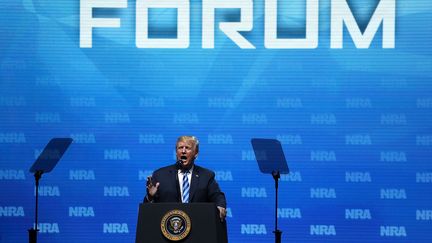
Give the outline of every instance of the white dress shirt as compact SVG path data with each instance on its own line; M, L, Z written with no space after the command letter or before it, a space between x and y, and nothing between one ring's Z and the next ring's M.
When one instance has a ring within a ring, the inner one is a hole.
M181 198L183 198L183 177L184 175L182 169L179 169L178 172L178 179L180 187L180 190ZM190 189L191 183L192 174L194 167L193 165L189 170L189 173L187 174L189 186Z

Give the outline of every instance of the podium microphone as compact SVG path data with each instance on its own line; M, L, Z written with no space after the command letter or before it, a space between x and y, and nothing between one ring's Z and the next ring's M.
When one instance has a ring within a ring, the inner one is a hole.
M176 162L178 169L182 169L182 160L180 159L176 161Z

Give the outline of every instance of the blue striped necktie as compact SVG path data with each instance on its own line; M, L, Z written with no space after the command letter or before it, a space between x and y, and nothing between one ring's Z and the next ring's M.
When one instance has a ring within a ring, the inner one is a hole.
M189 170L185 170L181 173L183 173L183 177L182 194L182 202L184 203L188 203L189 201L189 190L190 186L189 185L188 176Z

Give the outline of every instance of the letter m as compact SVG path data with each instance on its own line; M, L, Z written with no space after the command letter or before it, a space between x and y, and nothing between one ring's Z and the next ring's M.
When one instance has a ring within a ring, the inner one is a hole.
M354 43L357 48L365 49L369 48L373 38L378 30L378 29L382 22L383 27L382 34L383 32L382 44L383 48L395 48L395 0L380 0L363 34L361 32L346 0L332 0L331 9L331 48L335 49L339 49L343 48L343 27L345 22L347 29L352 37Z

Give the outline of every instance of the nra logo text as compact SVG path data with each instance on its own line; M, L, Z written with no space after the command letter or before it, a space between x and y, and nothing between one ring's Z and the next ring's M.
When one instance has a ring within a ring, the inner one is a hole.
M289 174L281 174L281 181L299 182L303 181L302 180L302 177L300 172L298 171L290 171Z
M23 170L8 169L6 170L0 170L0 180L25 180L25 175Z
M218 181L233 181L233 176L231 171L229 170L217 170L219 171L215 171L215 179Z
M421 146L432 146L432 135L417 135L416 138L416 145Z
M105 123L118 124L130 123L130 118L129 113L123 112L108 112L104 114Z
M407 161L407 157L405 152L401 151L383 151L381 152L380 153L380 161L389 162L405 162Z
M345 100L346 108L355 109L371 108L372 107L372 103L370 98L348 98Z
M19 133L11 132L9 133L0 133L0 143L21 144L24 143L26 143L26 138L24 134L25 133Z
M87 144L92 144L96 143L95 136L93 133L74 133L69 135L71 136L71 137L74 141L74 143Z
M242 197L253 198L266 198L267 196L266 189L263 187L242 187L241 195Z
M322 114L312 114L311 117L311 124L322 125L333 125L337 123L336 116L332 113L324 113Z
M35 115L35 122L38 123L60 123L61 121L60 115L59 113L41 112L37 112Z
M432 219L432 210L416 210L416 220L429 221L431 221Z
M407 123L406 115L404 114L382 114L381 117L381 124L384 125L406 125Z
M407 237L407 235L406 230L404 226L380 226L380 236L383 237Z
M277 217L280 218L287 218L296 219L300 219L302 218L301 211L299 208L278 208L277 213Z
M35 82L36 86L43 87L49 86L50 87L60 87L60 80L57 76L49 74L43 74L45 75L37 76Z
M93 170L69 170L69 180L95 180L95 174Z
M199 124L199 119L197 113L175 113L173 119L173 124Z
M164 107L165 105L165 101L163 97L140 97L139 102L139 106L142 107Z
M122 186L124 187L118 186L104 186L104 196L111 197L128 197L130 196L129 192L128 187Z
M211 108L222 108L226 109L231 108L235 108L235 103L233 98L231 97L209 97L208 100L208 107Z
M369 209L345 209L345 219L360 220L368 220L372 219L371 214Z
M28 105L24 96L0 96L0 106L13 107L24 106Z
M60 191L58 186L39 186L39 188L38 192L39 196L55 197L59 197L60 195ZM35 188L34 193L36 196L36 190Z
M244 162L246 160L248 161L255 160L255 154L253 150L242 150L242 153L241 158Z
M165 142L165 140L163 134L139 134L139 143L142 144L164 144Z
M0 206L0 217L23 217L25 216L24 212L24 208L21 206Z
M95 215L93 207L88 207L76 206L74 207L69 207L69 217L95 217Z
M299 145L303 144L301 135L295 134L279 134L276 136L277 140L278 140L283 144L295 145Z
M311 151L310 158L311 161L336 161L336 155L334 151Z
M96 102L94 97L71 97L70 100L70 106L73 107L94 107L96 106Z
M114 234L127 234L129 233L128 226L126 223L104 223L103 226L103 233Z
M287 109L292 108L302 108L303 106L302 101L300 98L296 98L285 97L281 98L278 98L276 103L276 107L279 108Z
M345 174L345 181L348 182L358 183L365 182L372 182L372 178L371 177L370 172L352 171L346 171Z
M266 235L267 233L266 226L263 224L241 224L241 234L254 235Z
M37 228L39 229L39 233L45 234L56 234L60 233L59 227L58 223L38 223L38 227Z
M22 70L27 68L27 64L25 60L19 59L18 60L16 56L15 59L11 58L4 58L2 61L0 66L0 70Z
M234 142L232 137L231 134L224 134L218 133L220 134L209 134L207 138L208 145L209 144L233 144Z
M336 192L334 188L310 188L310 198L327 198L329 199L336 198Z
M432 108L432 98L430 97L426 98L418 98L417 101L417 107L420 108Z
M233 139L231 134L208 134L208 144L233 144Z
M336 229L334 225L310 225L310 235L330 236L335 236L336 234Z
M267 124L268 122L267 115L263 113L244 113L242 116L242 123L245 124L249 125L260 124Z
M381 189L380 192L380 198L383 199L407 199L407 197L405 189L387 188L385 189Z
M370 145L373 143L369 134L354 134L352 135L346 135L345 138L345 144L348 145Z
M432 183L432 172L417 172L416 175L416 182L419 183Z
M107 160L130 160L130 158L129 151L125 149L121 150L122 149L107 149L109 150L104 150L104 159Z

